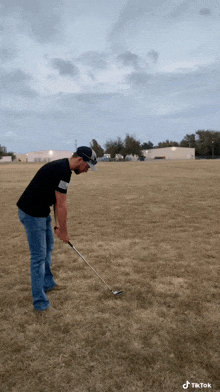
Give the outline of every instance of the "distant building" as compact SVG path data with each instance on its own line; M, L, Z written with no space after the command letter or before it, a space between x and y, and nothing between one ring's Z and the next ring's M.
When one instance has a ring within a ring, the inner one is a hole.
M52 161L59 159L65 158L69 158L72 156L73 152L72 151L68 151L50 150L45 150L47 151L42 151L28 152L26 155L26 162L40 162L44 163Z
M128 161L138 161L139 158L138 155L137 155L129 154L131 155L126 155L125 160Z
M12 157L10 156L5 156L0 159L0 163L8 162L12 162Z
M123 160L124 158L122 154L116 154L115 157L116 162L118 160Z
M111 160L111 154L104 154L103 158L101 158L105 161L109 160L110 158Z
M15 161L18 162L27 162L27 155L25 154L16 154L15 152Z
M145 158L146 160L159 159L195 159L195 148L177 147L167 147L165 148L159 148L146 150L142 150L142 154Z

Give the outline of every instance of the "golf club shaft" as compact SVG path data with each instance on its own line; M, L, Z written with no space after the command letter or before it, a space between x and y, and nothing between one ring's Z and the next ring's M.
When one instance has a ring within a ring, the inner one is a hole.
M113 294L118 295L122 293L122 291L116 291L114 292L108 285L99 275L96 271L89 263L80 253L70 242L69 240L68 243L73 250L82 258L85 262L93 271L104 284ZM55 226L54 229L55 231L57 228L57 226ZM56 213L55 215L55 221L56 219ZM54 212L55 214L55 210L54 208Z
M85 260L85 259L75 247L69 242L68 243L73 249L86 263L93 271L98 277L108 288L111 292L113 292L109 286L107 284L99 275L94 268L90 265L88 261Z

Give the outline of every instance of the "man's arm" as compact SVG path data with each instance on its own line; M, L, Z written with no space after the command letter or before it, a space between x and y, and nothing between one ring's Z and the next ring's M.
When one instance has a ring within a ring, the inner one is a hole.
M66 201L67 197L66 194L61 193L57 191L56 190L55 196L56 194L56 205L55 205L58 223L58 229L55 231L59 238L68 244L69 238L67 230L67 206Z

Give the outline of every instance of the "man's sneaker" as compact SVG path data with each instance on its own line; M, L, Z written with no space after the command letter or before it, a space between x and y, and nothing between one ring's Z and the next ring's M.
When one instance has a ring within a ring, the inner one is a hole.
M35 315L38 315L43 316L48 314L49 315L56 315L60 312L58 310L51 306L49 306L49 307L43 310L38 310L34 308L33 310L34 310Z
M51 288L47 290L45 290L45 292L58 291L65 290L67 287L65 285L61 285L57 284Z

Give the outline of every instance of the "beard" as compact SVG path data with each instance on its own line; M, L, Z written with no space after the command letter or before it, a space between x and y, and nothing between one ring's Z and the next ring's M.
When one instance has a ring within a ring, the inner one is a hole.
M74 169L75 174L79 175L80 173L79 169Z

